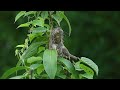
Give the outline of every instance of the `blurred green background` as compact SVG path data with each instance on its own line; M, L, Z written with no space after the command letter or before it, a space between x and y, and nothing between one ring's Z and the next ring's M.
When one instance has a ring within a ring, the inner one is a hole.
M120 70L119 72L120 66L120 40L120 11L66 11L65 13L69 20L71 24L72 28L72 32L70 37L68 37L68 27L64 20L62 26L65 32L65 44L71 53L79 57L85 57L89 58L95 62L98 65L99 69L99 73L98 77L95 78L100 79L119 79L120 77ZM17 29L16 28L19 24L25 22L23 21L24 19L22 18L17 21L19 22L14 23L14 19L18 11L0 11L0 58L0 76L7 70L15 66L18 60L15 56L14 50L15 52L15 47L17 44L21 44L24 43L24 40L26 37L27 30L23 28Z

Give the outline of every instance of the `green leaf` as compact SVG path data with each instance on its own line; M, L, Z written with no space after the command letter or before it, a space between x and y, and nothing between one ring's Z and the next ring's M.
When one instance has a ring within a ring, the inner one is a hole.
M38 36L37 34L29 34L28 36L31 43L32 41L32 40Z
M30 69L34 70L38 68L41 64L32 64L30 67Z
M21 27L30 27L28 26L32 23L30 22L26 22L28 23L20 24L17 28L17 29Z
M63 17L66 21L68 25L69 29L69 37L71 33L72 28L71 30L71 26L70 23L68 19L64 14L65 13L60 12Z
M82 68L87 74L94 75L94 71L90 68L87 66L83 64L80 64L80 68Z
M35 57L33 56L27 59L27 63L31 63L42 60L42 58L40 57Z
M27 67L21 66L17 67L14 67L8 70L2 75L1 79L5 79L12 74L19 70L27 69Z
M42 79L49 79L48 75L47 74L44 74L40 75Z
M43 33L47 31L47 28L43 27L38 27L36 28L32 28L31 32L34 33L39 33L43 32Z
M50 30L50 26L48 24L44 24L44 26L48 29L46 30Z
M83 73L85 74L79 74L83 77L89 79L93 79L93 75L88 73Z
M75 78L78 78L78 73L76 72L74 67L72 63L68 60L64 58L58 58L58 60L62 62L68 69L69 72L72 73Z
M23 75L20 75L18 76L17 76L9 78L10 79L21 79L27 76Z
M62 74L58 74L60 75L55 75L63 79L66 79L66 75Z
M29 46L27 50L25 50L20 59L20 60L24 61L25 60L37 53L37 51L38 47L44 44L46 42L37 42L33 43Z
M39 26L44 27L44 19L40 17L39 16L39 20L33 20L32 22L33 26Z
M29 11L25 13L24 17L30 15L31 14L35 14L37 12L35 11Z
M85 57L81 57L80 61L81 59L81 61L89 66L95 71L96 75L98 75L98 66L91 60Z
M27 12L25 11L20 11L15 18L15 22Z
M75 68L75 70L80 71L84 70L80 68L80 61L79 61L77 62L76 62L74 66Z
M48 11L42 11L41 16L43 19L49 18L48 17Z
M16 48L21 47L22 48L26 45L23 44L21 45L17 45Z
M48 75L50 79L54 79L55 76L57 71L57 51L55 50L50 50L46 49L44 52L43 57L43 63L45 70Z
M54 15L53 13L52 18L54 18L57 22L60 27L60 24L59 17L55 14Z
M44 67L42 63L37 69L37 74L39 75L44 71Z
M39 53L45 50L45 47L39 47L38 52Z
M65 14L61 11L57 11L56 14L59 18L59 22L61 22L63 18L63 15L61 14Z
M63 70L62 65L57 64L59 65L57 65L57 70L56 75L59 75L62 70Z
M19 50L17 48L15 51L15 56L19 54Z
M60 27L60 25L61 20L62 22L63 16L61 13L63 12L57 11L56 10L56 14L54 14L53 13L52 18L54 18L57 22Z
M31 29L32 31L36 30L40 31L44 30L43 31L48 29L44 27L36 27L38 28L33 28Z

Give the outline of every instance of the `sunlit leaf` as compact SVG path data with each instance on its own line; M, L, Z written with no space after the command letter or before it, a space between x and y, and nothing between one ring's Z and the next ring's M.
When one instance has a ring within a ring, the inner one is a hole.
M21 79L27 76L23 75L20 75L18 76L17 76L9 78L10 79Z
M17 48L15 51L15 56L18 55L19 51Z
M57 71L57 51L55 50L50 50L46 49L44 52L43 57L43 63L45 70L48 75L50 79L54 79L55 76Z
M17 28L17 29L21 27L30 27L28 26L32 23L30 22L26 22L28 23L20 24Z
M82 68L87 74L94 75L94 71L90 68L87 66L83 64L80 64L80 68Z
M74 66L75 68L75 70L80 71L84 70L80 68L80 61L79 61L77 62L76 62Z
M25 11L20 11L15 18L15 22L27 12Z
M42 60L42 58L40 57L35 57L33 56L27 59L27 63L31 63Z
M31 43L33 39L37 37L37 34L29 34L28 36Z
M38 48L38 53L39 53L45 50L45 47L42 47L42 46Z
M44 67L42 63L37 69L37 74L39 75L44 71Z
M33 20L32 22L33 26L39 26L44 27L44 19L39 19L41 20Z
M96 73L97 76L98 74L98 67L92 60L85 57L81 57L81 59L80 60L84 63L91 67Z
M23 44L15 46L18 48L19 47L23 48L25 45Z
M44 26L48 29L46 30L50 30L50 26L48 24L44 24Z

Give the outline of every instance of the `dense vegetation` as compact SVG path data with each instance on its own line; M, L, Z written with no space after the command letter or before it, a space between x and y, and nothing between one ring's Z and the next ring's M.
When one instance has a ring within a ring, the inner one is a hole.
M119 78L119 72L117 72L117 68L119 68L119 61L120 63L119 56L119 15L120 13L119 12L95 11L88 11L82 12L84 11L80 12L66 12L67 17L68 17L70 22L72 26L73 32L72 30L71 35L72 36L68 37L68 28L66 27L67 25L66 23L62 24L62 25L66 31L66 35L65 42L68 41L65 44L70 51L71 52L75 55L80 57L83 56L90 58L99 66L99 76L96 78ZM14 23L13 25L14 20L14 16L15 18L17 12L1 12L0 20L1 19L0 24L1 32L0 39L1 43L0 44L1 52L0 56L1 58L0 67L1 65L0 71L1 69L1 75L8 69L14 66L17 62L17 58L14 56L15 46L22 43L26 37L27 30L26 29L22 30L17 30L15 29L19 24L23 22L22 19L15 25Z

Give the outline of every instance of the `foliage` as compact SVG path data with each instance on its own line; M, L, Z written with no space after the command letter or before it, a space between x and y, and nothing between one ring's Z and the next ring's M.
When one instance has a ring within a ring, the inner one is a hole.
M71 62L68 60L62 57L58 57L57 52L56 50L49 50L48 47L50 32L52 28L57 26L61 26L61 22L63 19L67 22L69 29L69 37L71 33L71 26L69 21L64 12L65 11L31 11L25 12L27 11L20 11L15 18L15 22L21 18L22 17L29 19L25 23L21 24L16 29L26 27L28 28L28 32L27 37L25 40L24 44L18 45L16 47L15 54L18 58L19 60L16 66L17 67L12 68L9 70L5 72L1 78L6 79L4 78L15 79L44 79L42 78L50 79L48 78L52 79L56 78L57 79L85 79L83 78L92 79L96 75L98 75L98 66L91 60L87 58L83 57L82 57L76 62ZM11 77L9 76L22 69L24 69L24 74L20 75L19 76L17 72L15 77Z

